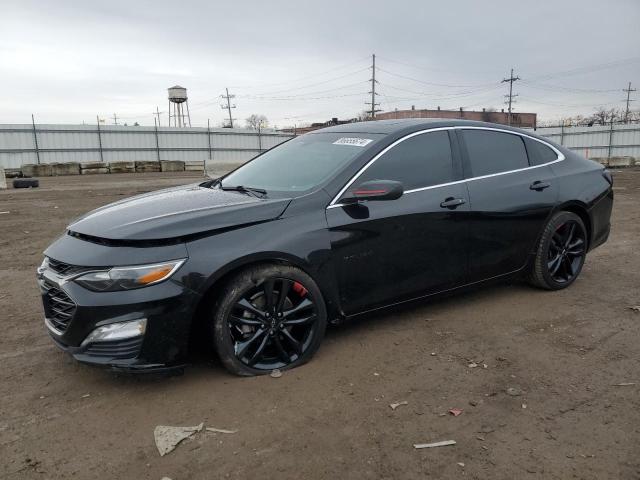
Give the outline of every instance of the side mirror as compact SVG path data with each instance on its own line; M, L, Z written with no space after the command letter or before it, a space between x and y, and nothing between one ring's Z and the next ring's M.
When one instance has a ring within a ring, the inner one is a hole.
M373 180L362 183L350 188L341 199L341 203L355 203L366 200L370 201L379 200L394 200L400 198L403 194L403 184L397 181L385 180Z

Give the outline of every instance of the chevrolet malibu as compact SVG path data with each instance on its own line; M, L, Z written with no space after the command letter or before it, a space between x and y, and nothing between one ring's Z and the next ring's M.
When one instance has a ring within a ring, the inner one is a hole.
M505 126L465 121L394 120L357 123L323 129L298 137L268 151L219 179L149 193L104 206L72 222L62 236L47 248L37 274L44 307L45 325L55 344L82 362L128 371L154 371L181 367L186 363L191 337L205 331L210 345L228 370L239 375L254 375L298 366L309 360L321 344L327 324L406 302L497 280L523 276L534 286L552 291L570 286L579 275L588 252L608 240L613 197L611 175L602 166L535 134Z

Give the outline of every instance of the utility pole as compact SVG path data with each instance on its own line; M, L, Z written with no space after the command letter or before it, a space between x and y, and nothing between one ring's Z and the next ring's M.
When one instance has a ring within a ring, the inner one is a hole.
M230 101L231 99L235 98L235 95L230 95L228 91L228 88L226 88L226 95L221 95L221 98L226 99L226 104L222 104L220 108L228 110L229 120L229 127L233 129L233 120L231 110L232 108L236 108L235 104L232 105Z
M513 83L518 80L520 80L520 77L514 77L513 72L513 67L511 70L510 77L507 79L503 79L501 83L509 82L509 94L504 97L509 99L504 103L508 104L508 125L511 125L512 119L512 103L515 103L514 98L518 96L517 94L513 94Z
M159 109L157 105L156 108L156 112L152 114L157 117L157 126L160 127L161 125L160 120L160 116L161 112L159 112Z
M114 121L114 125L118 125L117 119L117 115L114 113L113 117Z
M371 94L371 102L365 102L365 104L371 106L370 113L371 119L375 120L375 113L382 110L375 108L381 104L376 103L376 95L378 95L375 90L375 88L377 81L375 78L376 69L375 62L375 54L372 54L372 78L370 79L371 83L371 92L367 92Z
M632 89L631 86L631 82L629 82L627 89L623 89L623 91L627 93L626 104L625 116L624 119L625 123L628 123L628 121L630 110L630 102L635 101L630 99L630 95L631 93L636 91L636 89Z

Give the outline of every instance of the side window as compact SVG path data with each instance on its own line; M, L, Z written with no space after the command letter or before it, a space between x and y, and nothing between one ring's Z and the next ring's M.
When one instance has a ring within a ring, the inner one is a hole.
M535 140L526 137L525 141L531 164L534 165L539 165L554 161L558 159L558 154L550 148L544 144Z
M438 131L417 135L401 142L379 158L357 179L356 184L371 180L394 180L402 183L405 191L418 188L436 185L453 181L454 176L451 149L448 131Z
M518 135L486 130L463 130L463 136L471 166L471 176L475 177L524 168L530 166L522 137Z

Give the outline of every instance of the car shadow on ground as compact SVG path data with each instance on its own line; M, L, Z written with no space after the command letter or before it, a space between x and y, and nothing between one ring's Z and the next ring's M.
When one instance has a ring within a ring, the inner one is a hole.
M349 348L349 344L355 342L360 343L364 334L373 334L390 328L410 329L422 325L425 319L437 321L437 316L451 308L463 305L472 305L493 297L498 298L510 292L533 292L537 291L520 280L515 280L456 290L449 293L415 300L369 312L330 326L327 330L324 342L345 344L345 348ZM237 380L243 379L227 372L217 357L205 335L198 335L191 349L187 362L184 367L164 372L144 373L131 373L110 371L88 366L81 367L91 375L100 375L102 380L119 387L133 387L138 386L187 384L193 381L205 380L209 382ZM318 361L322 356L323 346L310 362Z

